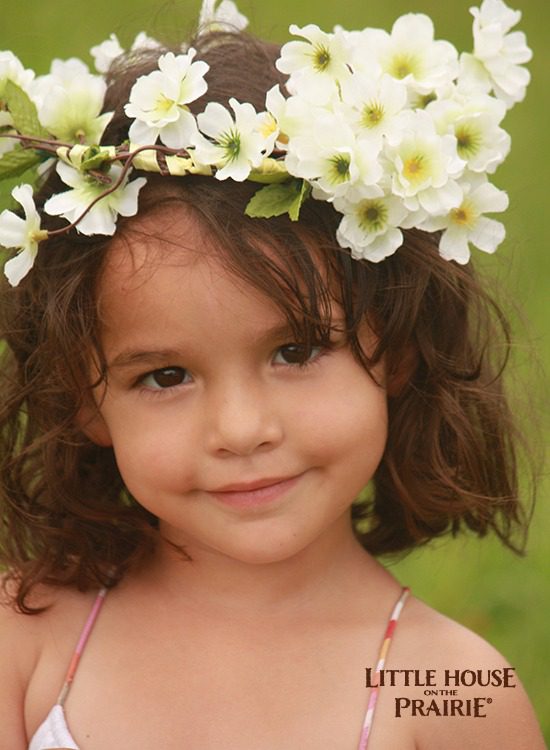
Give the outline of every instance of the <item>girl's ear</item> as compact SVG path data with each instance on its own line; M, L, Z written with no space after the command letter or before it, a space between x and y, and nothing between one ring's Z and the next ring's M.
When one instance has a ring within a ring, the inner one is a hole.
M76 423L80 430L95 444L102 447L109 447L113 445L108 426L98 408L97 404L87 402L81 406L77 414Z
M399 356L393 358L387 375L387 393L389 397L396 397L400 395L415 372L418 364L418 353L415 345L409 343L399 354Z

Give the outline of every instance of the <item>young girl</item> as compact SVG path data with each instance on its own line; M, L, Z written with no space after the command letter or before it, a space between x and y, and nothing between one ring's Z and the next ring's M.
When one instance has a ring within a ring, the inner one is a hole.
M513 669L485 641L416 600L375 559L379 554L400 552L466 526L481 536L493 529L508 547L523 518L516 494L514 430L500 387L507 325L464 256L470 239L486 250L501 231L470 213L481 185L489 211L504 203L483 181L499 160L491 150L469 157L467 115L461 135L430 135L432 178L412 191L426 165L420 143L403 158L399 133L429 128L419 103L421 76L411 71L381 81L379 105L362 112L374 130L384 118L388 127L324 157L336 180L314 162L327 151L337 117L354 120L353 91L374 102L338 56L343 37L305 26L311 68L294 66L304 48L280 49L224 27L218 16L216 27L196 36L189 51L159 49L151 40L127 54L108 62L98 53L98 67L109 67L103 113L77 98L100 84L73 61L32 82L13 64L4 91L16 146L9 159L57 157L56 170L46 161L35 205L29 187L13 191L26 216L0 215L0 242L21 252L7 264L2 301L4 338L1 471L2 557L6 570L0 625L1 750L124 749L339 750L505 748L536 750L544 745L531 708ZM448 116L443 83L433 70L435 90L423 92L436 118ZM504 156L508 146L486 101L481 118ZM447 69L454 64L446 46L437 48ZM363 224L354 224L350 204L363 210ZM404 163L388 181L391 157ZM80 106L61 110L62 94ZM270 90L268 113L257 117ZM141 176L127 180L132 165Z

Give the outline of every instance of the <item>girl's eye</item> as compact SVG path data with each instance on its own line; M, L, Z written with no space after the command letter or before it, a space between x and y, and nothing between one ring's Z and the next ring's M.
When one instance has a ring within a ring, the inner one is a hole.
M279 348L276 353L273 360L274 364L282 364L303 366L316 359L322 350L322 346L307 346L300 344L288 344Z
M178 367L168 367L152 371L140 379L140 384L145 387L154 390L166 389L182 385L188 381L188 372L184 368Z

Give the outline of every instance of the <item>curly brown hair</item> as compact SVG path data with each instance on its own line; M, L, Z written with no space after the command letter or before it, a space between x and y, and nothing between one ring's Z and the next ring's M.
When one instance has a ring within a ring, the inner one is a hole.
M369 495L351 507L357 535L366 549L376 555L403 551L441 535L467 527L481 536L493 529L507 546L520 551L512 536L526 521L518 500L516 431L503 393L502 374L509 350L509 329L502 312L469 267L442 260L437 251L437 237L410 229L400 250L381 264L354 260L334 240L339 216L327 202L307 200L297 224L284 217L266 220L246 218L243 210L255 187L248 183L222 183L202 176L180 179L148 175L148 184L140 194L140 215L168 206L171 211L191 211L212 236L224 263L232 272L275 301L300 339L307 342L327 334L332 300L343 307L350 349L368 371L384 356L388 373L389 437ZM73 232L49 239L40 250L33 272L16 288L2 288L0 305L3 336L0 418L0 563L7 567L13 604L22 612L33 613L28 596L37 584L71 585L81 590L115 583L153 550L157 520L128 495L111 449L93 444L78 425L77 414L91 400L90 357L95 357L102 378L106 377L96 296L111 242L103 237L84 237ZM274 83L285 83L273 65L280 48L245 35L216 32L192 40L198 56L210 65L207 94L192 105L197 113L211 100L226 104L230 95L263 110L265 93ZM147 50L116 61L110 72L105 111L116 110L102 141L120 143L127 137L129 122L121 108L136 77L154 70L160 51ZM375 330L378 344L368 355L360 347L357 331L366 318ZM120 221L117 236L132 246L132 219ZM54 174L41 191L40 201L63 188ZM50 217L48 227L58 226Z

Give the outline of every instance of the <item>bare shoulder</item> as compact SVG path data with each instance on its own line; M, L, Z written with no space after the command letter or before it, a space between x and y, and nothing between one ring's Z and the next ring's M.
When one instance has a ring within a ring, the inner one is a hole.
M39 659L39 641L36 623L33 618L15 611L10 602L10 592L9 587L7 592L3 590L0 596L0 673L3 677L0 681L0 722L3 738L13 750L24 750L26 746L26 737L24 715L25 698L27 685Z
M26 750L27 746L26 717L25 713L29 686L40 665L45 646L52 637L62 637L62 623L68 621L67 612L73 613L84 609L83 596L67 590L44 587L35 592L30 603L34 607L46 607L43 613L30 615L19 612L12 606L10 598L11 593L9 585L7 592L2 588L0 592L0 673L3 677L0 681L0 725L2 729L2 740L10 750Z
M410 669L419 670L416 682L423 683L402 692L403 699L398 707L402 717L406 717L411 721L418 750L434 750L444 747L448 750L463 750L465 746L482 747L486 750L546 750L539 726L529 699L514 669L498 651L481 637L465 627L437 612L417 599L412 598L403 612L400 637L392 656L392 661L406 663Z

